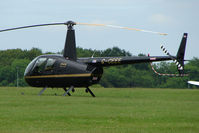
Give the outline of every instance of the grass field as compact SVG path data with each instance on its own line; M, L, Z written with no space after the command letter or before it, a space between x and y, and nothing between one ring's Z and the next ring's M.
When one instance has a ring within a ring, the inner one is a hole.
M0 133L66 133L83 133L87 132L94 133L121 133L125 132L134 133L199 133L199 90L177 89L146 89L138 88L134 89L130 88L97 88L93 90L97 97L93 98L89 94L84 92L84 89L76 89L76 91L71 97L67 96L60 96L64 93L62 89L47 89L42 96L36 96L41 89L42 88L26 88L0 87Z

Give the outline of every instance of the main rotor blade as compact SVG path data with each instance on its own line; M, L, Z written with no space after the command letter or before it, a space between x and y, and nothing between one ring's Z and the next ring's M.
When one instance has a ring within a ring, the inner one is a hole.
M22 29L36 27L46 26L55 25L63 25L66 23L48 23L50 24L45 24L33 25L20 27L12 28L1 30L0 31L1 32L9 31L14 30Z
M139 31L144 32L152 33L162 35L169 35L166 33L164 33L152 31L140 29L134 28L125 27L113 25L100 24L96 24L82 23L75 23L78 25L82 25L95 26L102 26L114 28L124 29L131 30Z
M140 29L134 28L125 27L113 25L102 24L98 24L82 23L74 23L76 22L70 23L73 21L67 21L69 22L61 23L53 23L45 24L33 25L20 27L12 28L1 30L0 31L1 32L15 30L28 28L37 27L45 26L58 25L70 25L68 24L77 25L81 25L96 26L101 26L115 28L130 30L133 30L138 31L151 33L155 34L164 35L169 35L166 33L164 33L152 31Z

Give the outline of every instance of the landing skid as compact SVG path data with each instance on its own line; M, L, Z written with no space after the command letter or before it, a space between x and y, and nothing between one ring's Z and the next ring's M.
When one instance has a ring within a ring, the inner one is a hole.
M70 96L72 95L69 93L70 91L75 92L74 86L72 86L67 90L66 88L62 88L65 90L65 93L62 95L65 96L68 94ZM96 97L93 92L88 88L90 87L86 87L86 88L85 92L88 93L88 92L94 97Z
M65 92L63 95L64 96L69 95L67 96L71 96L70 91L75 92L74 86L71 86L68 90L65 88L63 88ZM96 97L93 92L88 88L90 87L86 87L86 88L85 92L88 93L88 92L94 97ZM46 89L48 87L44 87L39 93L38 96L39 94L39 96L43 94L43 93Z
M68 94L70 96L72 95L69 93L70 91L75 92L74 86L72 86L67 90L66 88L62 88L65 90L65 93L62 95L65 96ZM94 93L88 88L90 87L86 87L86 90L85 90L87 94L88 92L94 97L95 97Z

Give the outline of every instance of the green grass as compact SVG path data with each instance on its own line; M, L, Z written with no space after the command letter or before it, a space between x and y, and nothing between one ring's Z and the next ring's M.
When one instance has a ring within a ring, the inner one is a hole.
M100 88L92 89L97 97L93 98L81 88L76 90L71 97L67 96L60 96L64 93L62 89L47 89L42 96L36 96L41 89L42 88L26 88L0 87L0 133L66 133L83 133L87 132L94 133L121 133L125 132L134 133L199 133L199 90L177 89L146 89L138 88L134 89L130 88ZM23 91L24 95L21 94Z

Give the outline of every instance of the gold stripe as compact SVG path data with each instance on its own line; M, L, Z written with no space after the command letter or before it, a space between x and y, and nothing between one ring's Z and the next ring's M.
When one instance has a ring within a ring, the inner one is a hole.
M25 76L25 78L54 78L67 77L88 77L92 75L89 73L85 73L83 74L69 74L55 75L48 75L34 76Z

